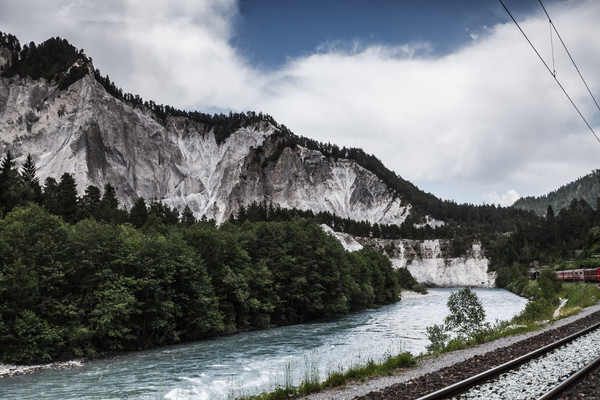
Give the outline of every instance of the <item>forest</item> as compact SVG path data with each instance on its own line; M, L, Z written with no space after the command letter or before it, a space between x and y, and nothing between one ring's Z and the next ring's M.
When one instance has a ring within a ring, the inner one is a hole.
M300 219L278 222L273 221L225 223L217 227L213 221L198 221L185 210L182 215L159 202L138 200L130 212L120 208L109 184L103 192L91 185L80 198L72 176L63 173L59 183L49 177L41 188L35 175L35 165L29 157L19 170L8 152L0 167L0 203L3 209L0 224L0 359L10 362L30 362L77 356L89 356L112 351L147 348L246 330L298 323L396 302L401 288L411 288L417 282L403 271L395 271L387 257L369 248L354 252L347 252L335 238L325 233L314 220Z

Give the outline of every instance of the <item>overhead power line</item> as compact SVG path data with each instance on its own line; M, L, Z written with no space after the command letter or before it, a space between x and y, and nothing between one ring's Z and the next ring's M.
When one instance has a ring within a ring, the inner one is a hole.
M530 40L502 0L499 1L532 48L556 82L575 109L587 126L594 136L599 143L600 139L593 129L590 124L579 109L567 92L558 79L555 72L551 69ZM566 45L565 45L553 24L551 23L561 42L566 50ZM570 54L567 49L567 52L571 58L572 62L575 64ZM583 77L579 71L577 67L576 68L583 80ZM586 86L591 94L586 82ZM594 98L594 102L596 101L592 94L592 98ZM550 20L547 12L546 14ZM597 107L598 105L597 101L596 103ZM545 9L542 4L545 12Z
M538 0L548 19L552 29L553 29L559 39L571 61L576 70L594 102L600 112L600 107L583 76L574 60L562 38L553 22L545 8L541 0Z

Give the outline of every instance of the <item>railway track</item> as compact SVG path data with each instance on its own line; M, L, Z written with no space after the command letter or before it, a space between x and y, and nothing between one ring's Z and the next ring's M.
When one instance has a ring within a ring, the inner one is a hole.
M596 371L600 361L598 346L600 342L600 322L587 328L483 372L421 397L417 400L466 399L526 399L549 400L562 399L565 392L592 371ZM574 393L574 398L581 399L580 393ZM591 384L593 389L598 381L591 380ZM574 368L579 370L571 376Z
M600 391L598 381L595 375L597 375L600 364L600 356L598 357L564 381L559 384L538 399L539 400L553 400L566 399L599 398L596 396L600 395Z

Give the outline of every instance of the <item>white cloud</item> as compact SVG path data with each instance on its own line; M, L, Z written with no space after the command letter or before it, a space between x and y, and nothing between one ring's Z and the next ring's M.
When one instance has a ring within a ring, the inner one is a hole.
M504 194L500 196L496 191L491 192L484 197L485 202L488 204L493 204L505 207L507 207L513 204L517 201L520 197L516 190L510 189Z
M276 71L263 71L250 65L230 44L236 25L238 5L235 0L174 1L168 2L132 0L99 2L55 0L11 2L0 0L2 29L17 35L23 41L40 41L60 34L94 58L96 66L126 91L181 108L252 110L267 112L298 134L339 145L360 147L380 158L387 166L424 189L443 188L434 194L447 198L462 198L451 188L460 188L475 203L497 187L511 187L527 195L540 195L598 167L597 162L600 147L512 22L482 29L474 39L452 54L437 56L428 43L401 43L396 46L363 45L359 42L324 44L314 54L293 59ZM600 51L596 38L600 37L600 2L589 0L552 3L547 9L593 91L600 87L600 75L596 74ZM558 77L586 115L597 113L564 52L555 47ZM543 56L550 61L548 23L541 13L520 23Z

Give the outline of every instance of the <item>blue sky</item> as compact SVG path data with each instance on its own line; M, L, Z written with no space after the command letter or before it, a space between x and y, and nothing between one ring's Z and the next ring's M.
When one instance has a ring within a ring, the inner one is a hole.
M600 146L497 0L446 1L320 0L102 0L0 0L0 31L13 33L24 43L60 35L91 56L95 65L126 91L163 104L208 112L252 110L266 112L297 134L348 147L359 147L381 159L386 166L421 188L444 199L477 204L485 202L508 204L519 196L542 195L598 168ZM600 2L596 0L545 0L545 6L596 97L600 97L600 23ZM537 0L504 0L548 64L552 58L549 24ZM554 44L557 77L596 129L600 131L599 113L555 37Z
M236 31L232 41L234 46L248 57L251 62L270 68L280 66L289 59L309 55L328 43L351 43L357 39L366 45L371 44L395 45L399 43L420 42L432 43L434 52L438 54L447 53L471 41L471 34L477 34L483 27L506 21L508 16L498 1L470 0L440 1L436 0L401 1L387 0L337 0L331 1L313 0L240 0ZM531 1L512 1L511 11L518 15L532 11L540 6L538 2Z

